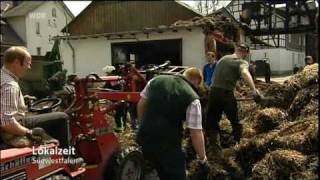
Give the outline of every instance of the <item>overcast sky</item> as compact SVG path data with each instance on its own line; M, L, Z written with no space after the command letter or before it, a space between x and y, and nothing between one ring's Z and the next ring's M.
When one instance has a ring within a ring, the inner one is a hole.
M64 1L64 2L74 15L77 16L83 9L89 5L91 1ZM191 6L192 7L194 7L197 1L187 0L189 1L181 1ZM230 1L228 0L224 0L219 2L221 5L217 7L218 9L222 7L223 6L227 5Z

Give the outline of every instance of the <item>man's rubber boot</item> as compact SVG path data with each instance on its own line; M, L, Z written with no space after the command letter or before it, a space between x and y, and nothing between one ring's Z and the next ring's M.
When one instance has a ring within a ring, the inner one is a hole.
M242 136L242 131L243 129L241 124L236 124L238 125L233 125L233 132L232 130L234 138L234 139L236 143L239 143Z

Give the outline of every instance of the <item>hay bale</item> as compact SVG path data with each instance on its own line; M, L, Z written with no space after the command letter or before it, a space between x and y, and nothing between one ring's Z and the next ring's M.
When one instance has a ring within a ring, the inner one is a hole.
M318 100L319 96L319 89L318 84L314 84L299 91L298 92L288 110L290 120L295 120L301 113L301 112L305 107L308 104L313 100L313 101ZM311 107L311 109L318 109L317 105L316 107L314 103L314 107Z
M268 133L262 133L253 137L249 139L241 139L240 143L233 147L232 146L232 150L234 153L235 159L240 165L244 172L245 176L245 177L249 177L251 173L252 166L263 157L266 153L270 151L269 146L266 145L271 141L271 140L275 138L278 132L276 131L272 131Z
M254 118L255 120L255 128L257 132L267 132L275 128L281 124L285 121L286 121L287 115L285 112L277 108L264 108L266 109L259 110L256 114Z
M300 72L296 74L286 81L285 84L287 86L294 91L297 91L304 88L309 86L313 84L317 84L318 82L318 63L314 63L316 64L308 65Z
M317 152L318 150L318 116L309 116L305 118L295 122L292 122L283 124L276 137L269 142L268 145L274 149L279 148L283 148L295 150L309 154L313 152Z
M208 177L204 177L204 176L201 172L201 168L199 162L195 160L190 163L189 175L191 180L195 180L220 179L244 179L243 171L242 170L240 166L235 161L233 158L225 157L217 157L217 156L213 159L209 160L209 170Z
M299 180L303 179L308 180L318 180L319 178L318 174L315 172L308 170L305 171L297 172L291 174L290 176L290 180Z
M260 109L256 104L254 101L248 101L246 102L239 102L238 105L238 109L239 119L245 121L252 121L254 120L254 116L259 109Z
M312 98L308 104L304 106L305 107L301 110L300 115L300 116L296 118L300 119L298 118L302 119L303 117L312 116L318 116L319 100L316 98Z
M318 155L310 155L312 156L308 156L307 165L306 164L307 170L299 172L293 173L291 174L290 179L303 179L314 180L319 179L318 173L318 169L319 159Z
M258 133L255 128L256 120L255 122L255 117L259 110L259 107L253 102L240 102L239 105L239 117L243 126L243 130L242 135L243 138L250 138Z
M255 108L257 109L254 109L249 113L248 114L242 122L243 126L243 130L242 137L246 138L250 138L255 135L262 133L267 132L275 128L286 121L287 119L287 114L285 111L278 108L269 108L261 109Z
M190 168L188 172L188 176L190 177L190 180L207 180L208 176L212 176L216 177L220 179L223 179L228 176L228 172L220 165L216 163L212 162L210 164L209 174L203 174L201 167L201 166L198 161L195 160L191 162Z
M297 151L289 150L284 150L280 149L267 154L264 158L253 166L251 179L289 179L292 174L298 172L302 171L306 169L307 158L308 157Z
M296 92L294 91L289 87L285 85L281 84L276 84L270 84L270 86L265 90L264 95L264 96L268 97L272 97L276 99L277 101L271 103L273 104L269 104L268 107L275 107L279 108L286 109L290 106L296 94Z

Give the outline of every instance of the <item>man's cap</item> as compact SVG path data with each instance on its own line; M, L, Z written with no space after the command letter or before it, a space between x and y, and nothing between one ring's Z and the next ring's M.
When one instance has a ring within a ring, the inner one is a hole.
M248 45L244 43L236 43L236 47L247 51L248 51L249 53L250 49L249 45Z
M106 66L101 70L105 73L110 73L115 70L115 67L114 66L110 66L108 65Z

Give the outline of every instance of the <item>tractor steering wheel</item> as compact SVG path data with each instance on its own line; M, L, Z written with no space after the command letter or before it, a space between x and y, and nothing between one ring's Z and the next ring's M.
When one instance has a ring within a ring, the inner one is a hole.
M45 113L52 112L52 110L60 105L62 101L60 98L43 98L45 99L41 99L31 104L30 108L29 109L30 112Z

